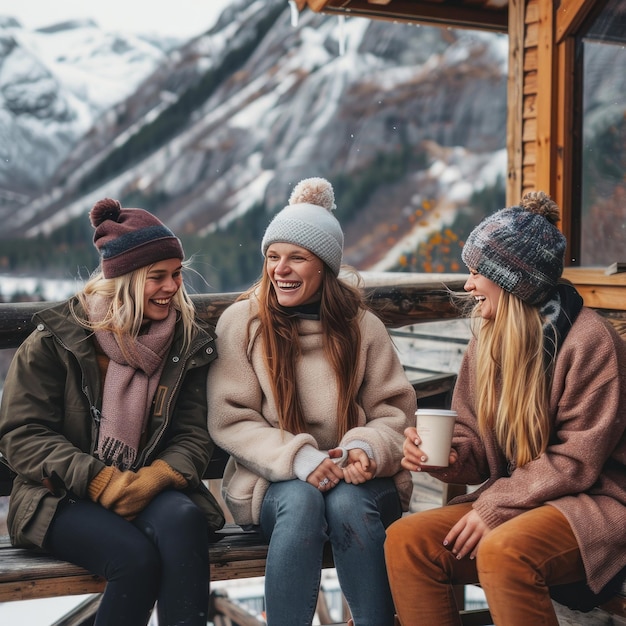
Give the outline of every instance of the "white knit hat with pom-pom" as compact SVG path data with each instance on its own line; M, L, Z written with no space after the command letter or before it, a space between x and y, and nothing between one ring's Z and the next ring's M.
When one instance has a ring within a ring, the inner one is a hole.
M333 189L330 182L322 178L309 178L301 181L294 188L289 200L289 204L275 216L267 228L262 241L261 248L264 256L271 244L281 242L294 244L310 251L326 263L335 275L339 274L342 258L344 237L340 224L332 213L336 208Z

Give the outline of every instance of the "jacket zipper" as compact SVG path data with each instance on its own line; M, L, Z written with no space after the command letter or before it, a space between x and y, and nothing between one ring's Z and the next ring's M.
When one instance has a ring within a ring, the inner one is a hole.
M141 457L144 461L148 458L157 446L161 439L170 421L171 411L171 403L179 387L186 370L187 363L199 350L212 340L208 339L198 344L196 349L192 351L190 350L186 357L179 364L179 372L178 377L168 396L165 413L166 418L161 429L154 439L153 443L150 447L146 447Z

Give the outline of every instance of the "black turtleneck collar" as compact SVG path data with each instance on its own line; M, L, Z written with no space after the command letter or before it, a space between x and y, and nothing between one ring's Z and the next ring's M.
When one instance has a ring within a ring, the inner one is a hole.
M292 307L280 307L287 315L298 317L305 319L320 320L320 313L321 301L299 305Z

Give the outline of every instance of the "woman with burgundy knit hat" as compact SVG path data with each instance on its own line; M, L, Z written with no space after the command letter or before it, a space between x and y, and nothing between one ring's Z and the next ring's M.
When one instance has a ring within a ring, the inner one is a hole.
M311 626L319 590L324 544L331 543L339 580L356 626L393 626L394 611L385 570L383 547L386 527L407 509L412 487L410 473L400 468L403 432L416 410L416 398L382 322L364 306L360 291L339 277L343 247L343 233L335 216L334 190L326 179L309 178L295 186L287 206L274 217L264 235L261 248L265 258L261 280L221 315L216 331L220 357L208 373L209 429L216 442L231 454L223 479L223 494L237 524L258 528L269 541L265 585L268 626Z
M95 245L101 256L100 268L77 295L66 302L35 314L36 329L18 349L7 375L0 410L0 451L16 474L7 520L13 545L43 549L105 578L107 583L96 617L95 625L138 626L147 624L156 602L159 626L206 626L209 584L208 546L213 532L224 524L222 510L201 481L213 448L206 425L206 377L209 364L216 356L213 334L198 321L182 281L183 249L175 235L155 217L142 209L122 208L117 200L105 199L95 204L90 213Z
M499 626L559 625L550 596L585 611L614 591L626 565L626 346L611 324L586 307L574 287L560 280L567 241L557 227L559 208L544 192L529 192L517 206L501 210L481 222L469 236L461 254L471 273L464 287L474 302L474 334L462 363L451 406L458 414L448 468L434 468L420 448L420 435L413 426L405 430L403 467L411 471L425 471L445 482L480 485L476 491L453 500L449 506L410 515L390 526L384 550L395 604L401 625L448 626L461 624L452 585L481 583L495 624Z

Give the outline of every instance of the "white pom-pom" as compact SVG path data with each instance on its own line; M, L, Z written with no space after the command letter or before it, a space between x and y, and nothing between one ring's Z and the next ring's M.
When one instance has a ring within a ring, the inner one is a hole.
M336 210L334 191L330 182L324 178L316 177L301 180L294 188L289 199L289 205L304 203L312 204L326 208L329 212Z

